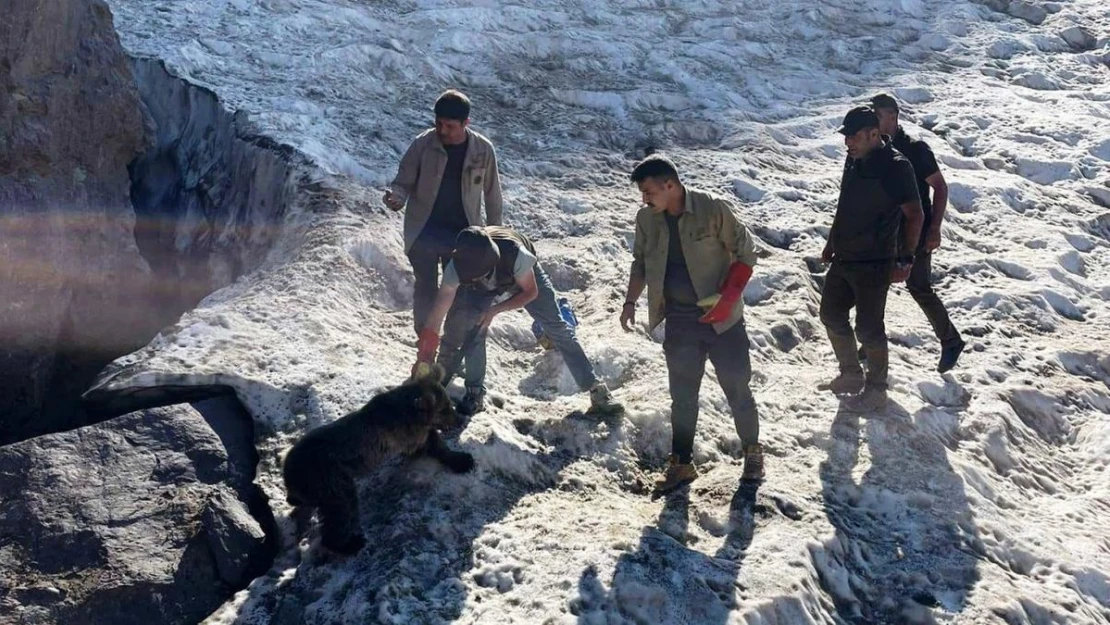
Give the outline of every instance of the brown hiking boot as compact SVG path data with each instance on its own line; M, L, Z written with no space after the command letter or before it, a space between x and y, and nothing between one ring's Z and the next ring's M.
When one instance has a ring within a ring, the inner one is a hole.
M761 481L765 474L764 470L763 449L761 444L756 443L749 445L745 445L743 450L744 458L744 467L741 479L743 481Z
M656 481L655 486L655 491L661 493L673 490L697 478L698 474L696 467L692 463L686 464L680 463L676 454L671 454L668 461L668 465L662 478Z
M868 413L880 411L886 407L888 398L886 389L877 387L866 387L863 392L858 395L845 399L843 403L843 408L847 411L855 413Z
M823 383L818 386L818 390L824 390L831 391L836 394L853 394L858 393L864 388L865 380L862 371L849 371L851 372L842 373L827 383Z
M599 382L592 387L589 391L590 399L590 404L589 413L613 413L623 411L623 406L614 399L610 391L605 383Z

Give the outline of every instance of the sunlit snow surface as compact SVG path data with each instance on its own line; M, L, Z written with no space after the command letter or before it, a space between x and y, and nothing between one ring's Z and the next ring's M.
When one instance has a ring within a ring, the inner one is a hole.
M1110 8L1100 0L1033 4L1050 10L1040 26L976 3L909 0L780 0L729 2L333 2L302 0L111 0L123 44L133 54L160 57L180 76L211 88L262 132L300 149L330 174L290 212L265 266L213 295L145 349L123 360L117 385L230 383L260 425L261 482L279 516L287 512L278 469L280 456L304 430L337 417L404 377L416 351L410 317L411 275L401 247L399 215L385 213L378 198L412 136L430 123L432 100L445 87L460 86L475 99L474 124L496 142L506 194L506 221L537 239L542 263L574 305L586 350L629 411L623 420L600 423L563 417L587 403L557 359L534 345L524 313L499 316L492 329L489 386L504 405L476 417L457 442L479 459L475 474L455 477L426 461L389 465L361 484L362 518L370 546L350 560L330 560L319 551L317 531L211 618L212 623L927 623L1104 623L1110 621L1110 246ZM655 501L644 492L670 450L669 403L659 334L621 332L616 321L626 281L638 194L626 183L630 167L646 146L661 146L675 158L690 184L731 193L766 252L745 295L769 477L757 493L739 488L738 443L714 374L705 377L695 459L703 474L686 493ZM904 124L931 142L952 189L942 248L934 262L935 284L970 345L957 370L943 377L934 372L939 345L903 286L894 289L886 319L892 341L890 410L860 419L839 411L834 397L813 390L835 367L818 318L820 255L834 206L844 150L835 127L848 107L883 89L905 101ZM1095 49L1076 52L1057 34L1078 24L1094 34Z

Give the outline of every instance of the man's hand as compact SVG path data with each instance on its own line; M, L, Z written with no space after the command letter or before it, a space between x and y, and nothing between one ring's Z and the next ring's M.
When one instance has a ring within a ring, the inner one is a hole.
M440 341L439 335L433 330L426 327L421 330L418 334L419 337L417 345L418 349L417 359L412 368L411 375L414 378L419 377L422 365L430 365L435 362L436 355Z
M903 282L907 280L912 270L912 262L907 263L901 262L896 264L892 272L891 277L892 283L896 283Z
M632 330L631 324L635 323L635 302L628 302L623 307L619 318L623 330L627 332Z
M821 254L821 262L828 264L832 262L834 253L831 241L827 242Z
M499 312L495 307L492 307L483 312L479 318L477 324L480 333L483 333L487 331L494 318Z
M723 284L715 301L710 302L712 297L698 302L698 306L708 306L707 312L699 318L699 322L712 324L726 322L731 316L737 303L740 299L743 291L752 276L753 268L745 263L737 261L730 265Z
M404 201L394 195L391 190L387 190L384 194L382 200L385 205L392 210L397 211L404 207Z
M926 236L925 245L926 250L931 252L940 247L941 241L941 233L939 229L930 229Z

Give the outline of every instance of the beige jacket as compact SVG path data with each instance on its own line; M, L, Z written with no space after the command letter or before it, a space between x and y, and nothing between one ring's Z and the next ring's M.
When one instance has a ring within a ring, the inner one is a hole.
M754 241L747 229L737 218L730 200L709 193L686 188L685 213L679 216L678 224L681 246L695 291L700 300L718 292L732 263L739 261L754 267L757 259ZM664 318L665 305L663 289L668 255L669 229L664 214L645 206L637 213L635 238L633 246L633 271L646 279L649 308L649 325L653 330ZM728 320L713 326L721 334L743 318L743 298L739 298Z
M396 176L390 185L392 193L406 203L404 222L405 252L409 251L429 218L437 195L447 162L447 154L434 129L428 129L416 138L403 156ZM464 160L462 194L464 210L470 225L502 225L502 196L494 147L486 137L468 128L469 145ZM481 209L484 200L486 219L482 220Z

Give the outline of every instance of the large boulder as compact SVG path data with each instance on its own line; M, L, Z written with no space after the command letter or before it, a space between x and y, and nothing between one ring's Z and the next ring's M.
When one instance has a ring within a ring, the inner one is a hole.
M1047 17L1048 13L1046 9L1042 6L1026 0L1014 0L1008 4L1007 12L1014 17L1021 19L1035 25L1039 25L1043 23Z
M79 417L75 399L105 363L146 343L162 324L151 320L139 295L149 291L150 270L136 245L128 166L152 141L153 131L138 94L131 67L119 43L108 7L100 0L4 0L0 24L0 366L0 444L36 433L71 427L54 419Z
M275 548L268 506L252 483L256 459L251 421L233 397L137 412L83 428L0 447L0 614L12 615L12 622L40 623L169 624L198 622L271 564Z
M1060 31L1059 36L1067 42L1072 49L1078 52L1083 52L1093 50L1097 44L1097 39L1093 33L1088 29L1082 26L1073 26Z

